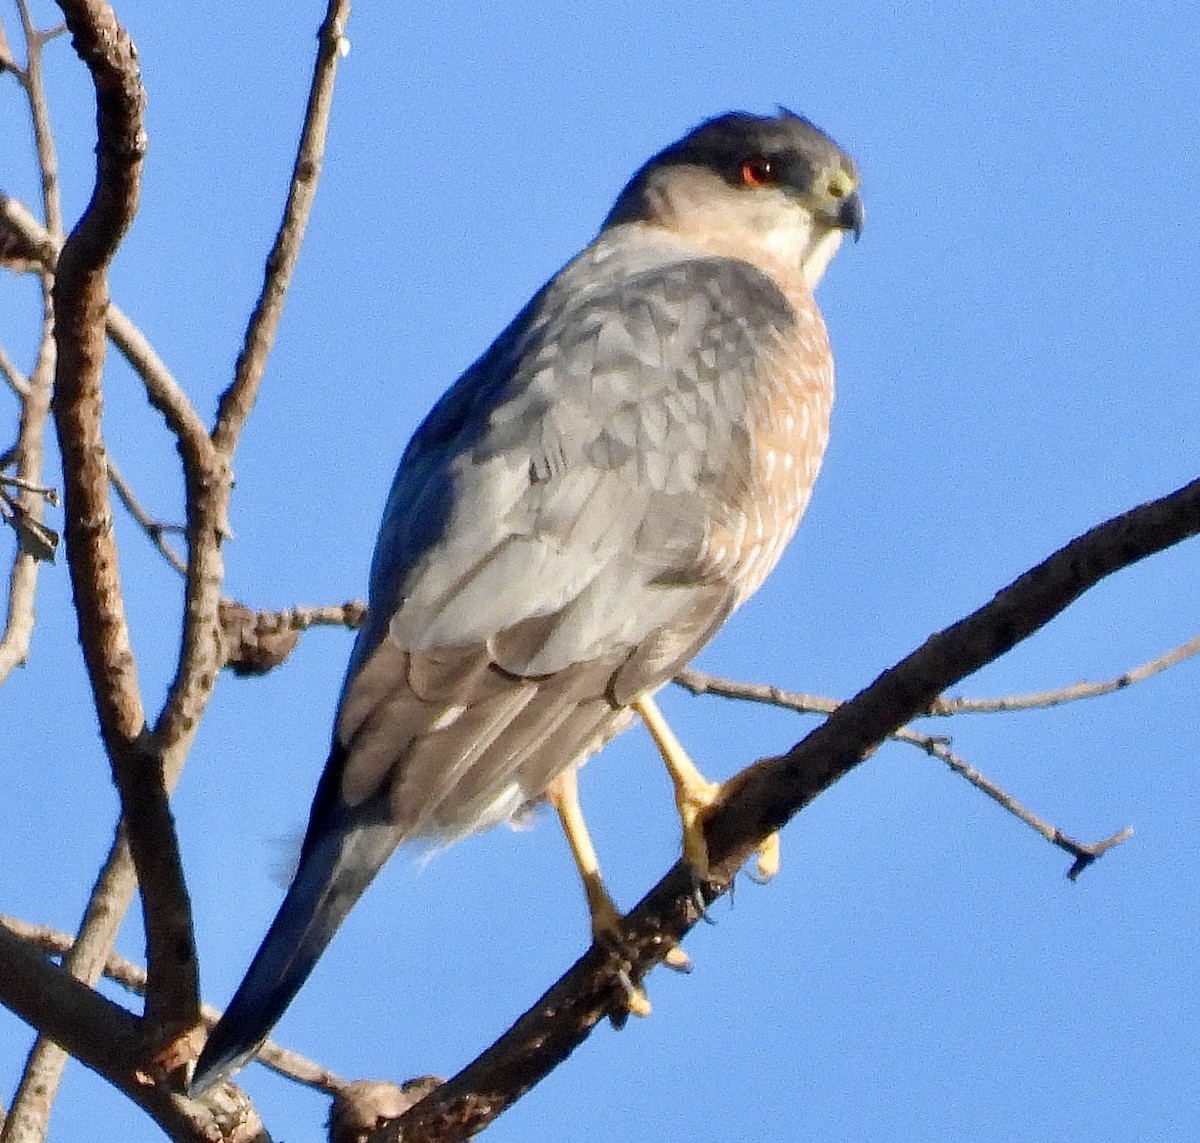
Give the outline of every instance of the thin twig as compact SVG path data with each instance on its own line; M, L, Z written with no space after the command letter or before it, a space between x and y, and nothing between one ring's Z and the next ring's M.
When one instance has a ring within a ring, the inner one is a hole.
M166 540L166 532L171 531L183 531L179 526L168 526L163 524L147 512L111 457L108 460L109 479L121 502L143 531L171 566L182 575L186 573L187 568L186 561Z
M1200 653L1200 634L1163 654L1115 677L1098 682L1083 682L1045 691L993 698L939 697L922 716L945 716L961 713L989 713L1048 708L1069 702L1106 695L1146 680ZM725 678L687 667L672 680L695 695L709 694L772 705L803 713L830 714L841 703L827 697L785 690L771 685L748 683Z
M362 601L355 600L336 605L309 606L299 605L277 611L261 611L257 613L257 624L260 630L270 629L299 631L318 626L334 626L357 630L365 620L366 606Z
M44 461L44 435L49 413L57 349L54 341L52 312L47 302L37 360L29 381L29 391L22 404L16 452L18 478L32 486L41 486ZM7 612L3 636L0 640L0 685L6 680L13 669L27 661L35 623L34 605L40 562L35 555L19 548L14 556L9 584ZM36 527L45 519L41 496L27 493L22 499L22 507Z
M40 274L43 311L37 358L23 396L16 449L18 477L36 486L42 482L45 428L49 417L53 380L57 362L51 276L44 271ZM42 189L47 232L61 232L61 207L56 155L50 123L41 66L42 41L38 38L25 0L18 5L26 42L27 68L17 73L30 108ZM36 553L18 544L10 575L4 633L0 640L0 684L7 680L13 669L27 661L35 623L34 607L40 563ZM25 496L20 505L32 528L37 529L45 521L41 497ZM18 1111L19 1098L11 1110Z
M54 506L59 505L59 496L56 490L51 487L35 484L19 477L8 476L0 473L0 484L9 487L24 491L37 496Z
M0 74L7 70L12 72L20 77L21 71L14 58L4 29L3 18L0 16Z
M219 625L220 589L224 574L220 543L231 533L228 521L232 455L256 397L309 216L321 166L337 64L344 51L344 27L349 14L349 0L331 0L318 36L318 50L299 148L282 223L267 264L264 286L235 369L235 378L220 399L212 440L217 452L216 465L202 463L183 449L188 527L189 560L181 654L166 702L154 726L157 738L167 744L192 731L206 707L221 664Z
M1200 653L1200 634L1156 658L1113 678L1095 683L1084 681L1057 689L988 699L977 699L957 697L937 699L926 715L945 716L961 713L981 713L1006 712L1047 708L1070 702L1107 695L1143 681Z
M1041 819L991 780L949 749L946 740L904 726L888 737L913 745L948 765L956 773L1076 860L1067 875L1073 880L1102 853L1133 836L1133 829L1127 828L1099 843L1082 843L1068 835L1058 827ZM1083 682L1067 687L1021 695L989 699L937 698L928 714L941 715L1040 709L1112 693L1138 683L1200 653L1200 635L1160 656L1108 680L1095 683ZM828 714L842 705L839 701L822 696L788 691L774 686L736 681L688 668L677 674L674 681L695 695L712 694L731 699L758 702L803 713Z
M726 698L772 705L801 713L818 714L830 714L841 705L841 701L823 696L785 690L774 685L750 683L724 678L691 668L685 668L675 675L673 681L695 695L711 694Z
M220 451L230 455L254 403L279 322L313 204L323 161L337 65L348 49L345 30L350 11L349 0L330 0L325 19L318 32L318 50L300 144L295 162L284 217L268 260L265 280L235 368L235 379L220 398L213 440Z
M1049 841L1071 855L1075 861L1067 875L1074 880L1099 853L1132 836L1132 829L1127 829L1103 842L1090 844L1079 842L1034 813L1006 791L951 750L946 739L924 733L905 725L889 735L888 739L914 746L930 756L944 763L954 772ZM785 690L774 686L736 681L688 668L678 673L674 681L695 695L710 694L735 700L750 701L808 714L830 714L845 704L835 699Z
M163 416L170 430L196 454L213 464L213 452L207 430L183 389L136 324L110 300L105 316L106 333L143 382L150 402ZM56 267L61 246L20 201L0 193L0 221L21 240L31 256L38 258L45 270L52 273Z
M0 345L0 370L8 384L15 394L23 400L28 398L30 391L29 381L16 366L3 347Z
M42 75L42 50L47 38L38 33L26 0L16 0L26 41L27 55L24 84L29 101L34 131L35 144L42 185L44 214L47 228L53 237L61 241L63 228L57 156Z
M979 790L1053 844L1068 853L1075 860L1067 873L1069 879L1076 880L1085 868L1104 852L1133 836L1134 830L1128 826L1108 838L1096 843L1083 843L1066 834L1058 827L1037 816L990 779L952 751L943 740L908 730L901 730L891 737L917 746L931 756L941 761Z

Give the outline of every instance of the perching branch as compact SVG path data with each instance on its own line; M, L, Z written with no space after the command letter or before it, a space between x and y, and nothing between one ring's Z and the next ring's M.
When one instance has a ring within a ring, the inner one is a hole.
M1094 528L1009 585L984 607L935 636L841 707L786 755L757 762L726 784L727 795L706 826L713 876L699 887L706 905L728 891L737 872L767 837L878 748L887 736L927 709L939 694L1034 633L1107 575L1200 532L1200 483L1200 479L1170 495L1149 503ZM688 868L678 863L626 917L625 943L629 964L618 963L612 952L593 946L507 1033L475 1061L403 1116L369 1135L373 1143L458 1143L473 1136L560 1064L621 1001L620 970L640 979L700 919L702 912Z

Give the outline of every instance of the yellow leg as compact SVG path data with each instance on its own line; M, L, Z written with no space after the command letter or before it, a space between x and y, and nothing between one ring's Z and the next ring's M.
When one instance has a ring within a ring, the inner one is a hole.
M579 803L577 769L573 765L555 778L547 790L547 797L557 812L584 886L594 939L619 949L622 944L621 916L604 884L597 855ZM643 989L630 983L626 996L626 1006L633 1015L648 1016L652 1009Z
M705 778L692 761L669 726L653 698L647 694L634 701L633 706L645 723L662 756L675 789L675 798L683 829L683 854L701 880L707 877L709 869L708 851L703 829L704 821L721 798L722 786ZM757 880L768 881L778 872L780 865L780 847L778 834L772 834L760 848L757 861Z

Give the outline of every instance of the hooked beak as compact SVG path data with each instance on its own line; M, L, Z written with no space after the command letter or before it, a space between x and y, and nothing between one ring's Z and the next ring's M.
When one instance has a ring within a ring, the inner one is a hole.
M840 201L835 221L837 227L852 232L856 243L860 237L865 223L865 208L861 198L857 192L853 192Z

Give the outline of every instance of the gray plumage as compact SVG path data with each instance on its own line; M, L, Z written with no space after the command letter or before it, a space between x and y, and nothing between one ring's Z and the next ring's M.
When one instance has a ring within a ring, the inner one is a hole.
M420 837L445 842L509 819L542 796L555 774L587 757L627 724L629 702L660 687L705 643L767 573L800 518L824 443L833 380L827 342L801 266L775 274L771 251L730 257L731 241L687 205L714 175L733 197L746 157L776 155L788 194L812 194L813 172L850 161L815 127L786 113L774 118L731 116L712 121L647 163L626 188L597 239L542 289L487 351L439 401L407 445L388 499L372 565L367 622L357 637L339 704L331 757L317 793L295 881L230 1009L209 1040L192 1085L198 1091L246 1060L290 1001L346 913L397 844ZM839 200L803 252L862 220L856 194L850 210Z

